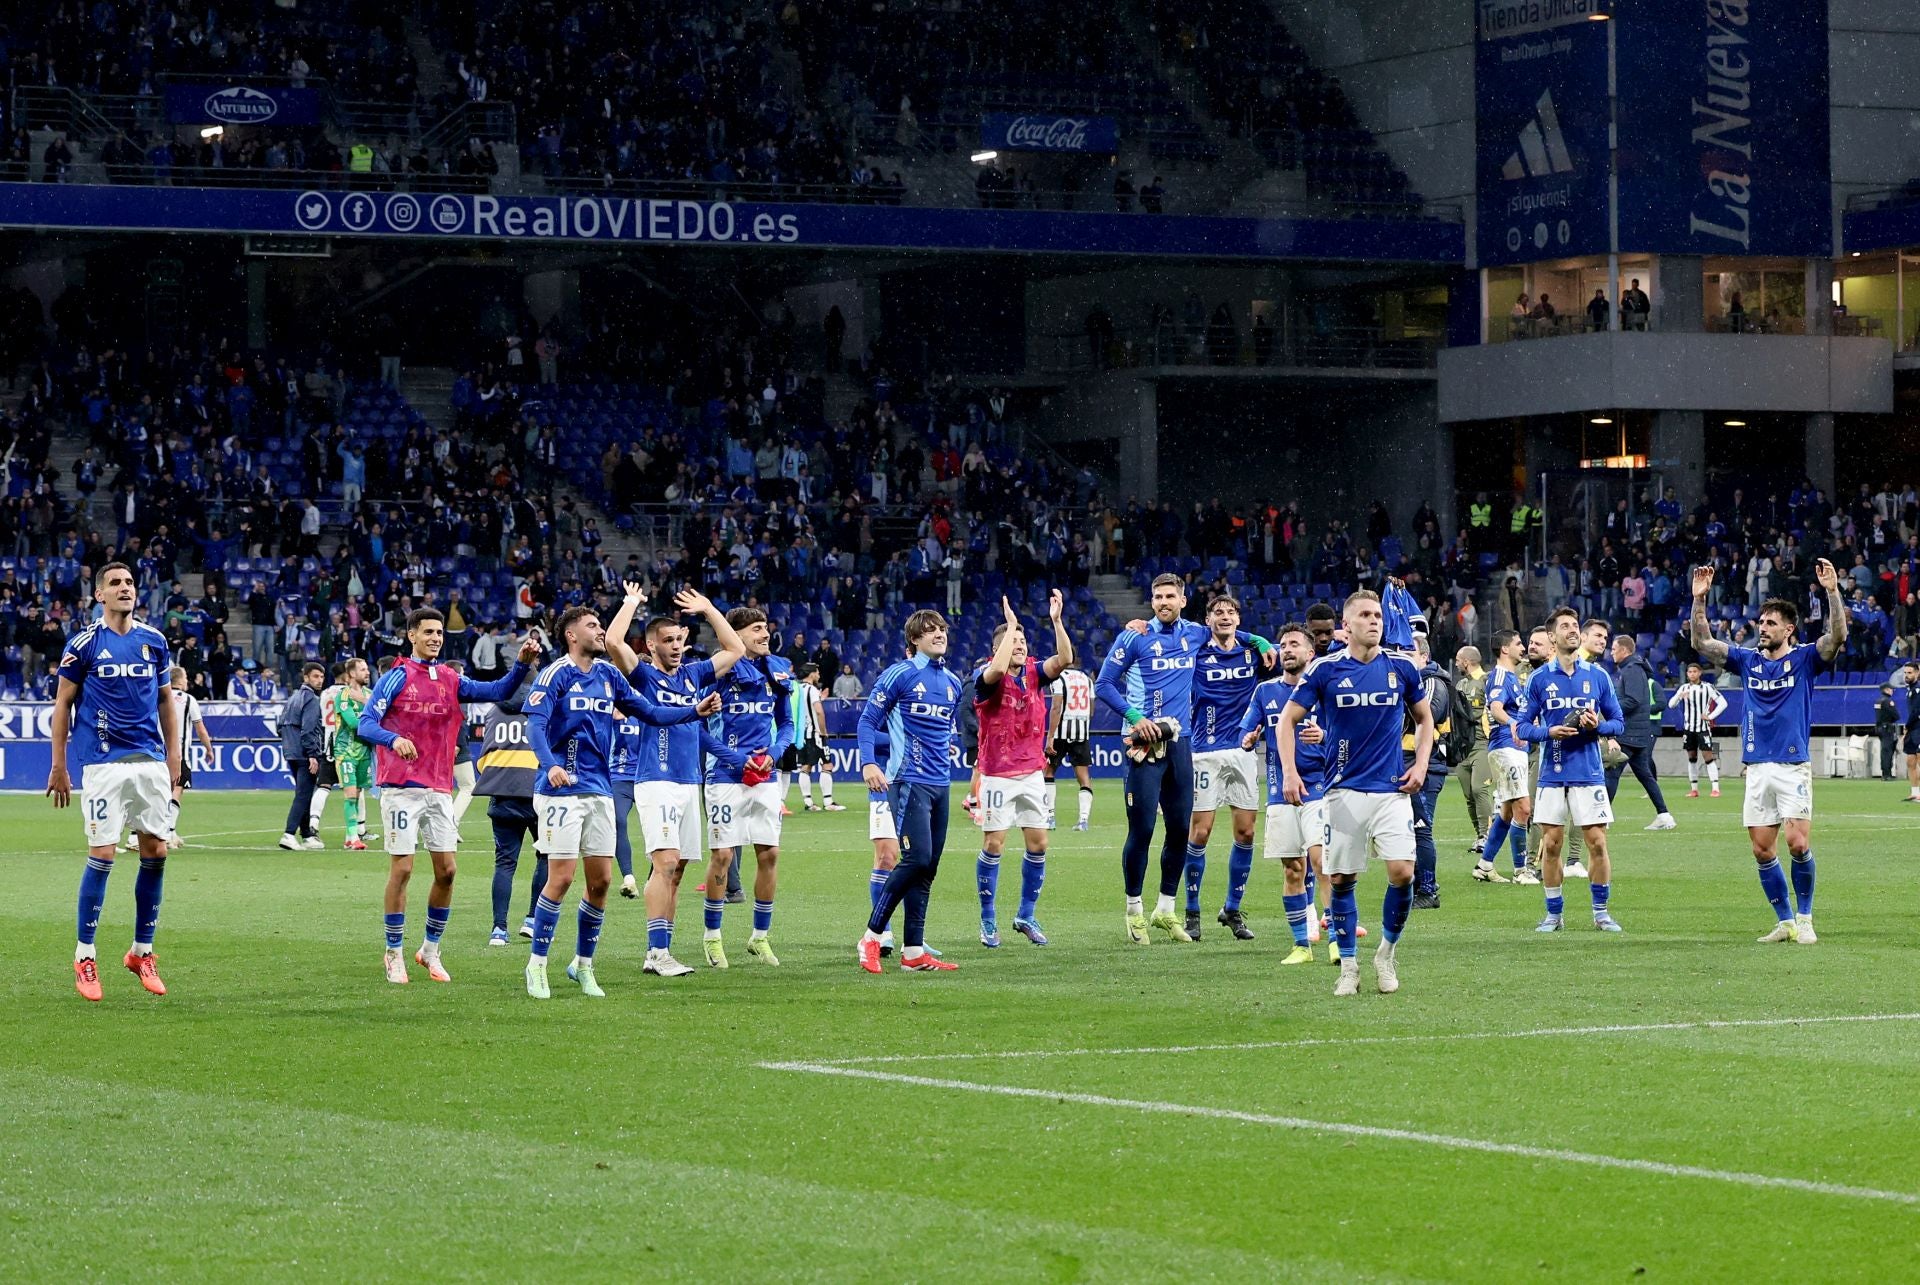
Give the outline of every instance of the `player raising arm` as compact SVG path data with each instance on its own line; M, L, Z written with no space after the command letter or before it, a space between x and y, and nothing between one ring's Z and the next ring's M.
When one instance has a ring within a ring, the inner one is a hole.
M1002 599L1004 620L993 636L994 652L987 665L974 677L972 694L979 723L980 821L984 839L975 870L981 911L981 944L990 948L999 946L995 906L1000 862L1008 832L1015 826L1022 828L1025 842L1020 902L1011 926L1038 947L1048 941L1037 922L1036 907L1044 882L1050 817L1045 784L1047 713L1044 689L1072 663L1074 649L1062 618L1064 598L1056 589L1049 598L1049 616L1054 633L1055 653L1042 663L1029 656L1025 632L1007 599Z
M1828 670L1846 642L1849 619L1834 565L1824 558L1814 561L1815 578L1826 595L1825 630L1815 643L1794 645L1799 613L1793 602L1775 598L1762 602L1756 624L1759 648L1735 647L1712 636L1705 606L1714 575L1711 565L1693 570L1692 641L1702 660L1723 666L1742 680L1746 691L1740 738L1745 767L1743 813L1763 890L1776 915L1776 925L1760 942L1816 943L1812 920L1815 866L1811 844L1812 778L1810 751L1814 678ZM1777 844L1783 832L1791 859L1792 900L1777 858Z
M648 952L642 971L665 977L680 977L694 971L672 957L670 949L678 889L685 864L701 853L701 740L697 722L663 726L642 742L634 768L635 809L641 820L643 840L653 872L643 890L648 917ZM645 624L646 659L638 656L625 640L645 592L640 584L627 582L624 602L607 629L607 647L616 664L628 672L634 686L657 704L695 708L702 717L718 712L722 701L713 686L744 656L744 645L726 618L703 594L687 588L676 595L675 604L681 613L701 615L713 630L720 649L708 660L683 663L689 632L676 616L656 616Z
M721 936L728 878L747 844L754 846L756 867L749 956L778 967L769 939L777 884L777 866L782 830L782 788L773 780L775 767L795 738L791 692L795 681L790 663L770 652L770 629L765 614L758 608L739 606L726 615L747 653L718 683L721 708L701 730L705 759L709 857L704 904L704 947L710 965L727 966Z
M528 741L538 760L533 803L538 820L537 848L548 857L548 880L535 906L533 942L525 974L527 992L537 1000L551 997L546 963L564 899L577 865L584 865L586 886L578 908L576 954L565 973L591 998L605 997L594 974L594 958L612 878L615 815L611 766L618 714L628 714L656 727L690 722L698 716L694 707L659 705L638 691L606 659L606 632L591 609L575 605L561 615L554 632L567 653L542 670L526 700Z

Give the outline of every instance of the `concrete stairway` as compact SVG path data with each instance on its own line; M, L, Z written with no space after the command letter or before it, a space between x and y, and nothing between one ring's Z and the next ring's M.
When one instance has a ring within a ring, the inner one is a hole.
M1127 576L1116 574L1096 574L1090 578L1090 588L1103 607L1123 626L1128 620L1148 618L1151 607L1142 598Z

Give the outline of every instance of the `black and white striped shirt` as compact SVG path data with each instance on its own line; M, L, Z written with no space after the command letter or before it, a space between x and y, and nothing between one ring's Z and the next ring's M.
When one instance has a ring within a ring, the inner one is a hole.
M1682 710L1683 731L1690 733L1710 733L1714 719L1725 712L1728 707L1725 697L1714 687L1705 682L1682 684L1669 701L1669 707Z
M1093 693L1092 680L1086 672L1076 669L1064 670L1049 686L1048 693L1060 711L1056 740L1075 743L1089 740Z

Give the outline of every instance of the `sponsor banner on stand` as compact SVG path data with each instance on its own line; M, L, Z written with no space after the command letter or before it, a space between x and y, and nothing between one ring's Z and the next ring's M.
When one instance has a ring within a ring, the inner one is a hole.
M983 116L981 130L981 147L1000 150L1110 154L1118 150L1118 121L1106 116L1071 116L1048 113L989 113Z
M776 204L600 195L556 196L426 193L353 188L302 191L190 187L179 175L174 186L0 183L0 227L278 234L295 236L408 237L534 242L920 249L1439 263L1464 261L1462 226L1437 220L1203 216L1142 217L1118 212L948 209L821 204Z
M1616 59L1620 101L1619 209L1621 250L1698 255L1778 255L1827 257L1832 251L1829 85L1828 0L1618 0Z
M1607 252L1608 246L1608 120L1606 22L1590 20L1602 10L1602 0L1484 0L1479 4L1476 52L1478 263L1489 266Z
M167 85L165 97L168 120L176 124L238 126L248 125L309 126L321 124L321 104L317 90L279 86L228 85L201 83Z

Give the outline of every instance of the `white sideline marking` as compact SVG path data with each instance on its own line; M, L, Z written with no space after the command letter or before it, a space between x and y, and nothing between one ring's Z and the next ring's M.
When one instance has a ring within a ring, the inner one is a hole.
M837 1076L916 1086L1173 1115L1193 1116L1339 1136L1408 1143L1676 1177L1909 1205L1920 1205L1920 1194L1737 1171L1724 1170L1385 1127L1350 1124L1202 1106L929 1077L810 1062L760 1062L759 1069Z
M1084 1056L1144 1055L1413 1043L1425 1043L1645 1033L1674 1031L1785 1027L1805 1025L1920 1021L1920 1012L1900 1013L1693 1021L1538 1028L1512 1031L1492 1031L1339 1038L1315 1038L1246 1042L1112 1048L1082 1048L877 1055L813 1060L803 1064L810 1067L834 1067L958 1060L1010 1060Z

